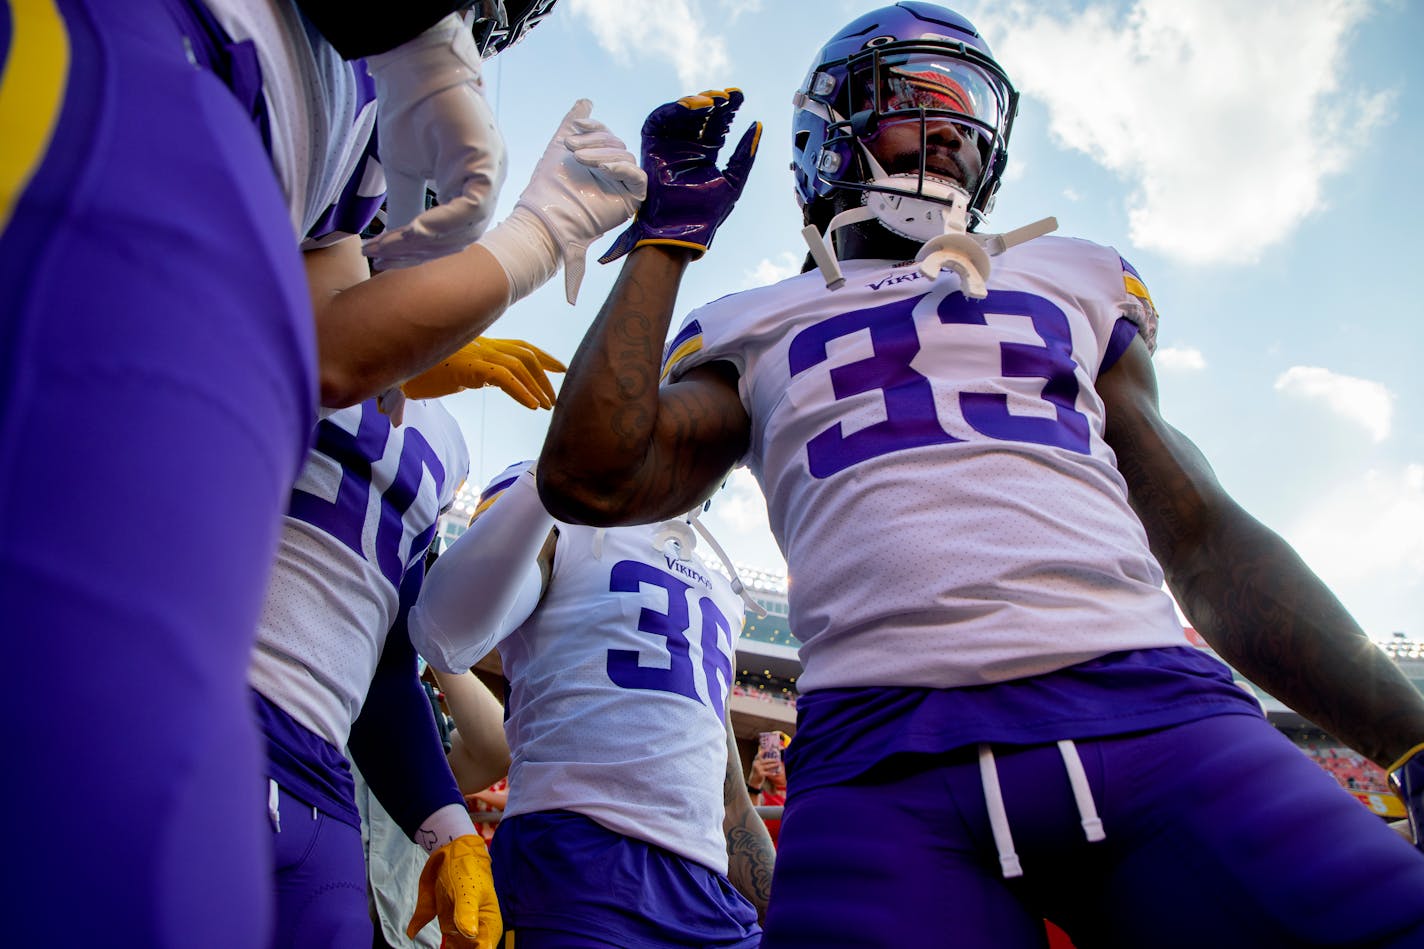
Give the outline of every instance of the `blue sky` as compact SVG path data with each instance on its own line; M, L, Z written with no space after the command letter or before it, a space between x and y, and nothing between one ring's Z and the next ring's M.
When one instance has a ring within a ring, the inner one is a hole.
M1406 0L1145 0L1135 3L1000 2L958 5L979 27L1023 95L1006 179L987 230L1006 230L1051 214L1063 233L1113 245L1140 271L1162 314L1157 363L1164 415L1201 447L1229 491L1254 515L1287 538L1377 639L1399 630L1424 641L1424 388L1424 309L1411 284L1423 267L1424 73L1410 46L1424 33L1424 4ZM707 255L688 271L674 324L694 305L795 272L804 252L789 170L791 98L824 40L855 16L882 4L844 0L561 0L553 15L522 43L486 64L489 93L507 138L511 167L499 217L515 200L560 117L579 96L634 149L646 113L662 102L705 88L740 86L748 98L732 136L753 118L765 123L761 150L744 196ZM471 483L479 485L514 460L536 456L548 421L485 389L448 398L471 446ZM591 263L612 238L596 243L577 307L566 305L560 278L503 316L489 335L527 338L567 361L611 285L617 269ZM707 520L736 561L765 569L783 569L754 481L741 470L716 499Z

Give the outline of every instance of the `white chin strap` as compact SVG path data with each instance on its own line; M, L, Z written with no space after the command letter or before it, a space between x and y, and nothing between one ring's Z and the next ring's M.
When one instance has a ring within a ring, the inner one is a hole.
M671 559L687 561L697 544L697 534L701 536L712 548L728 573L733 591L739 595L747 608L763 619L768 615L767 611L746 589L730 557L705 525L699 519L700 508L695 508L682 518L665 521L658 525L651 539L652 547Z
M865 206L844 211L832 218L824 234L809 224L802 231L812 257L825 278L829 290L841 289L845 281L831 242L833 233L844 226L873 219L896 235L922 243L915 258L926 277L936 278L942 270L951 270L959 276L964 295L978 300L986 297L992 258L1011 247L1057 229L1057 219L1050 217L1002 235L981 235L968 233L969 194L955 184L927 177L922 183L919 174L889 175L867 154L874 176L868 184L897 189L895 193L875 191L865 193Z

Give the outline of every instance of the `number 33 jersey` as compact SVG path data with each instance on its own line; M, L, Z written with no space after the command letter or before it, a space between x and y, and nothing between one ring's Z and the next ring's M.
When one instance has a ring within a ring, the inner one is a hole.
M723 791L729 763L725 721L735 650L744 620L742 603L726 579L714 571L690 548L696 543L685 524L673 525L678 542L665 524L599 529L561 524L546 593L530 617L498 646L509 687L506 728L512 759L507 816L557 809L579 812L617 833L651 842L720 873L727 872Z
M1156 318L1145 288L1115 250L1083 241L1045 236L996 257L986 300L969 300L952 273L929 279L913 265L869 260L845 262L846 286L829 292L815 272L718 300L691 313L668 347L663 380L673 382L694 366L722 359L740 372L739 393L753 425L746 462L766 495L771 527L789 563L791 628L803 643L802 691L849 686L961 687L1043 674L1118 650L1185 645L1184 634L1104 436L1104 410L1093 384L1140 332L1152 343Z

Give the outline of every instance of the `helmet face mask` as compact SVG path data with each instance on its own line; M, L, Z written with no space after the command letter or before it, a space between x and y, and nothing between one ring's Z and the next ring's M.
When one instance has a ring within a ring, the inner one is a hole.
M471 27L476 43L482 57L487 59L518 42L551 12L557 0L476 0L466 14L467 21Z
M1001 123L1004 103L992 76L977 65L945 58L940 49L908 47L887 54L876 48L845 63L848 76L842 99L847 120L829 123L826 141L834 155L836 145L860 142L873 152L876 141L887 129L913 124L915 135L923 145L928 141L931 124L952 126L958 137L978 151L981 166L991 152L994 137ZM962 182L969 191L976 182ZM893 172L907 169L886 167Z
M1019 97L971 24L947 9L929 4L905 2L867 14L842 29L822 50L795 99L793 156L798 198L803 206L839 194L858 193L862 201L878 192L962 207L969 214L971 227L989 211L1006 162L1006 144Z

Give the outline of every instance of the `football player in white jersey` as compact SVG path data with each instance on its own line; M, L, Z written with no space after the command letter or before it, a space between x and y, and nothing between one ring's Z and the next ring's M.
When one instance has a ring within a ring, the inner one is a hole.
M266 741L277 902L275 946L354 945L370 941L359 821L352 780L342 749L348 749L373 792L402 829L429 852L412 932L438 913L448 943L490 949L501 930L486 849L471 823L434 731L401 617L420 587L424 557L441 511L451 503L469 468L464 440L449 412L425 399L491 378L531 407L552 405L552 388L541 370L560 367L532 346L481 339L401 386L403 395L376 397L327 413L316 427L315 444L291 494L249 676ZM384 321L381 334L405 345L372 353L369 340L352 339L349 347L362 350L365 379L399 379L445 343L447 328L495 317L507 303L552 276L551 258L525 252L530 228L576 212L586 228L611 227L632 212L628 187L641 186L641 173L616 136L588 118L585 101L565 117L521 200L526 222L513 215L477 244L449 257L366 279L367 263L352 238L305 253L312 296L318 309L340 307L359 325ZM513 253L514 265L505 290L499 251ZM389 323L429 330L428 336L398 333ZM401 421L392 418L391 403L401 406Z
M368 151L374 91L383 84L410 106L442 110L445 145L477 131L440 169L412 166L409 177L432 177L443 195L477 197L462 208L487 216L493 206L489 129L456 105L477 106L477 76L446 20L458 0L353 5L339 0L0 0L0 282L7 290L0 316L0 572L11 659L1 712L26 780L6 782L0 809L14 817L10 845L30 871L11 882L8 942L40 946L55 926L144 946L263 946L270 925L269 862L258 783L260 748L245 676L283 512L315 425L318 364L341 352L325 394L330 405L355 404L457 351L506 306L527 273L552 274L572 237L539 200L506 233L503 251L469 250L464 264L432 263L446 279L483 269L478 312L447 306L443 336L392 349L349 318L317 345L312 302L296 248L299 239L360 231L336 206L375 208L384 185ZM112 504L103 528L78 545L55 527L55 514L87 491L98 458ZM40 716L48 690L33 670L68 667L67 701ZM473 237L437 214L424 221L438 253L444 236ZM256 16L271 29L234 36L222 12ZM375 80L346 56L381 55ZM368 367L397 352L408 358L373 375ZM90 769L107 775L102 796L89 790ZM273 54L300 68L300 76L270 68ZM543 192L569 199L567 174ZM393 293L401 273L362 293ZM343 294L326 315L337 317L355 300ZM510 20L481 36L513 35ZM386 309L383 329L408 310ZM74 755L75 734L85 735L86 754ZM397 246L403 262L423 249ZM432 45L429 28L453 42ZM506 9L550 6L510 1Z
M562 368L532 346L479 339L395 390L389 388L451 350L565 265L571 299L581 270L570 249L628 217L642 176L616 136L590 118L586 100L565 116L510 218L466 248L482 231L503 173L482 175L483 186L453 203L477 199L481 223L438 234L423 224L372 243L408 266L371 277L357 238L343 234L375 211L365 196L373 179L359 169L342 185L343 167L333 162L287 189L295 216L303 192L337 196L335 205L309 228L303 256L318 329L323 405L347 405L324 415L290 501L258 631L258 646L249 673L266 742L277 903L275 946L369 942L358 816L343 748L360 764L366 781L401 828L430 853L413 930L435 914L451 944L490 946L500 930L485 848L469 821L431 725L400 615L420 585L422 559L440 513L463 480L469 463L460 434L448 412L423 398L493 381L530 407L552 405L552 390L542 370ZM221 3L228 31L269 37L274 30L251 28L245 19L283 6ZM466 26L453 23L436 54L467 45L470 65L479 66ZM361 64L336 63L318 74L353 75L360 89ZM338 77L316 83L331 102L345 103ZM344 129L348 123L308 116L309 131ZM318 64L332 58L318 42L306 48ZM268 99L281 104L301 96L282 96L280 81ZM421 261L421 255L449 250L448 257ZM389 64L371 61L379 79Z
M971 23L941 6L906 1L859 16L826 43L796 97L794 167L817 270L696 309L659 358L680 277L730 210L747 172L739 152L720 173L715 162L727 129L714 104L689 99L656 112L642 131L649 199L616 250L632 251L609 300L572 362L539 464L540 497L559 520L599 525L653 520L684 509L738 461L747 464L765 491L772 528L789 562L791 625L804 644L798 731L786 757L790 786L764 946L1043 946L1046 916L1082 946L1417 946L1424 943L1424 859L1274 730L1220 662L1187 645L1163 578L1195 625L1230 663L1383 764L1408 753L1424 734L1422 699L1290 548L1230 500L1195 447L1160 417L1150 357L1157 315L1142 281L1114 250L1031 227L995 236L980 228L1002 173L1017 94ZM846 814L876 814L879 832L845 845Z
M731 584L703 559L690 517L608 530L556 523L539 504L530 462L508 468L485 490L473 526L437 561L410 617L411 639L437 670L462 673L496 647L509 682L505 726L511 758L508 804L492 847L497 889L506 927L519 947L755 947L760 941L759 911L765 910L774 856L771 841L746 792L726 710L745 605Z

